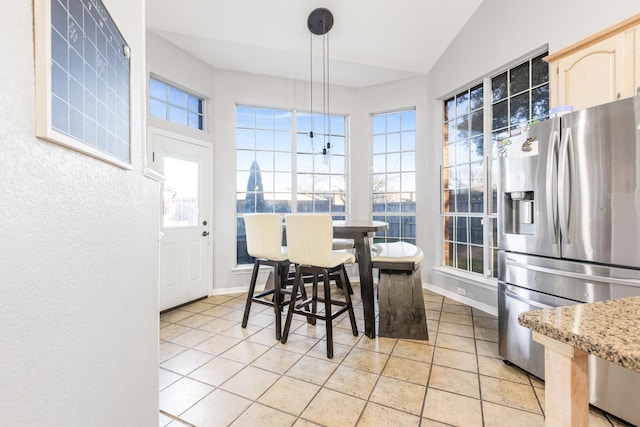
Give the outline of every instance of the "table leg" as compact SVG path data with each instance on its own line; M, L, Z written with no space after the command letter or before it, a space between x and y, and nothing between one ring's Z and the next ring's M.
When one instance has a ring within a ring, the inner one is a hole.
M574 347L533 331L533 339L545 346L545 425L562 427L587 426L589 422L589 413L588 353Z
M282 288L286 288L287 280L288 282L289 268L289 264L281 263L279 274ZM270 268L269 274L267 280L265 284L264 291L274 289L274 282L275 280L274 275L274 271ZM273 296L269 295L264 298L272 302Z
M373 283L373 276L371 262L371 249L367 233L354 240L359 268L360 285L362 301L364 313L365 327L365 335L372 339L376 337L375 324L375 313Z

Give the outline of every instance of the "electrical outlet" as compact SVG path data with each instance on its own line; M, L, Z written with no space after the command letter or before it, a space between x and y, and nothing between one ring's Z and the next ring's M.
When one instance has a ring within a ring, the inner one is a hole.
M466 290L464 288L458 287L457 291L459 295L465 296L466 294Z

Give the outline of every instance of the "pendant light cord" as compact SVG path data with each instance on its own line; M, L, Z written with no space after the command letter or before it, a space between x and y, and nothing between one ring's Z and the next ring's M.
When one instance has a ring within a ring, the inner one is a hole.
M317 8L312 11L307 20L307 26L312 34L323 36L322 41L322 88L323 92L322 111L323 121L322 125L323 141L322 154L326 155L331 147L330 138L331 130L330 107L329 103L330 99L329 54L329 39L327 34L333 25L333 15L327 8ZM315 128L315 121L313 111L313 41L310 39L310 73L311 125L310 138L314 138L313 131Z
M313 135L314 126L313 103L313 38L311 35L310 40L310 96L311 106L310 110L311 118L311 127L309 135L311 139L312 148L313 150L313 141L314 133Z
M331 131L330 105L330 85L329 54L330 56L329 47L329 41L328 32L325 34L326 38L326 51L327 63L326 67L327 73L327 87L326 91L327 107L327 115L329 123L328 122L327 142L326 147L328 151L331 147L330 141Z
M323 100L323 132L324 136L323 141L323 154L326 155L327 126L327 88L326 84L327 70L327 66L326 45L327 35L324 31L323 38Z

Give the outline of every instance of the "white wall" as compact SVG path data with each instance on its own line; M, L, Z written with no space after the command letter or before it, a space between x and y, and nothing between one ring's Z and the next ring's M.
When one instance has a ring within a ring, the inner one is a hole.
M429 73L428 89L431 96L428 103L429 131L428 155L422 159L430 178L425 180L421 191L433 195L439 194L439 167L442 156L441 108L444 97L528 53L546 44L552 53L615 24L640 12L640 2L624 0L565 0L561 1L543 0L532 2L525 0L485 0ZM495 290L436 274L429 274L429 267L438 267L442 256L439 206L434 202L421 218L420 224L437 224L438 231L434 235L439 244L433 246L437 251L429 253L425 251L425 265L429 280L442 290L455 293L458 286L466 288L468 298L493 306L497 304Z
M159 196L159 185L143 176L144 100L144 0L107 0L106 4L132 49L132 120L133 170L125 170L34 137L34 57L31 1L12 1L0 15L0 49L4 56L0 64L0 308L0 425L71 426L157 425L158 407L157 214L154 209Z

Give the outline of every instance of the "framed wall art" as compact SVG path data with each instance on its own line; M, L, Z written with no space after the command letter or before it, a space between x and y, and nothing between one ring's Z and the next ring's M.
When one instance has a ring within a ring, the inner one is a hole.
M34 0L36 83L36 136L68 147L124 168L131 168L131 51L119 29L101 0Z

